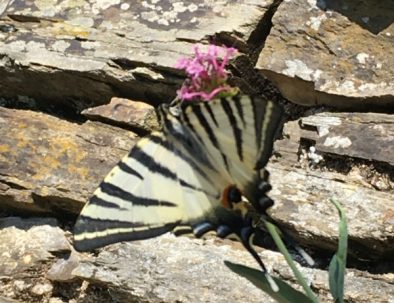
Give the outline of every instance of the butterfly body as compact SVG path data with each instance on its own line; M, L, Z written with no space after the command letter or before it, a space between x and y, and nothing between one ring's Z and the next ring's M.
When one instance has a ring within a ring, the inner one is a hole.
M211 230L216 230L219 236L227 236L232 233L236 234L256 259L257 254L250 250L249 238L253 231L252 221L254 213L261 213L265 207L261 205L273 202L265 194L269 190L268 175L264 168L272 151L273 139L281 117L281 109L277 104L262 99L243 96L235 97L194 104L183 103L175 109L164 105L158 109L158 116L162 126L162 132L155 132L139 141L108 175L100 185L82 211L74 227L74 246L79 250L89 250L115 242L151 238L183 226L190 226L198 237Z

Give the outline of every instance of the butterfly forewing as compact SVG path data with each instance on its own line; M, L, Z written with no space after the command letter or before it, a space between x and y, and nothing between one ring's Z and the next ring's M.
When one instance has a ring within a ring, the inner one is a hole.
M209 102L184 107L182 119L184 120L184 124L203 146L208 157L218 171L220 176L230 184L234 184L243 192L259 179L259 169L263 168L271 155L274 136L281 117L281 108L273 102L247 96L237 97L219 99ZM252 200L252 194L245 193L248 198Z

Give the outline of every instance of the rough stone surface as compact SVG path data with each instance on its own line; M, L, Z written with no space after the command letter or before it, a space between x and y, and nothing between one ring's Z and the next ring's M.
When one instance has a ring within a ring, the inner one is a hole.
M238 250L231 246L231 241L224 245L218 245L209 240L205 241L195 239L175 238L169 234L158 238L139 242L125 243L110 246L103 250L98 256L82 262L72 273L77 276L88 281L93 284L104 284L109 286L112 297L119 302L130 302L131 297L134 302L188 302L274 302L258 289L242 278L233 273L223 264L224 259L256 268L254 261L244 249ZM347 286L345 299L351 302L367 303L374 302L387 302L394 299L394 289L389 281L385 280L384 276L374 275L366 277L361 273L349 271L346 276ZM331 302L328 292L327 273L321 270L299 268L311 283L312 288L317 288L321 302ZM259 253L269 269L281 277L291 281L293 278L283 258L280 254L268 251Z
M311 130L308 137L307 130L303 132L303 138L314 141L316 152L327 154L333 154L383 162L387 163L394 167L394 154L392 150L394 146L394 115L369 113L321 113L316 115L305 117L300 120L302 129L315 129L314 137Z
M392 115L371 113L336 113L322 112L285 123L283 130L283 139L275 141L275 153L279 156L272 158L268 167L271 174L271 182L273 189L270 194L277 204L269 211L274 219L287 230L292 231L297 239L307 245L332 250L336 247L338 218L335 207L328 201L335 197L343 206L346 211L349 223L350 255L368 259L390 258L394 251L394 199L394 172L392 164L394 160L391 150L394 145L394 121Z
M55 215L62 216L64 211L73 214L77 214L87 199L115 163L126 153L133 142L130 138L131 133L119 132L113 128L91 123L79 125L70 123L42 114L19 110L3 109L0 113L4 127L1 128L3 140L1 144L0 165L0 199L3 210L11 208L27 211L51 212ZM337 239L337 214L328 199L337 196L348 212L350 224L349 234L351 239L350 252L354 255L358 255L377 258L394 253L393 238L393 190L377 191L371 186L367 186L357 178L332 172L307 171L293 168L294 163L290 162L286 165L287 157L271 165L271 182L274 188L270 195L277 203L272 213L272 217L283 226L293 232L296 239L308 245L333 250ZM361 125L367 120L365 114L353 115L353 120L346 119L343 113L343 130L348 128L352 120ZM290 145L295 155L299 149L300 138L290 138L294 141ZM391 132L390 118L383 115L385 123L379 125L388 132ZM322 125L329 129L327 136L337 128L328 126L325 119L320 119ZM319 119L309 116L304 123L309 125ZM312 130L307 137L316 136L316 130ZM297 127L292 127L292 137L297 131ZM367 247L374 251L373 255L366 251ZM372 157L381 153L370 153ZM360 151L364 153L366 149L361 147ZM348 156L358 156L352 152ZM6 126L12 126L10 132ZM27 166L29 174L25 173ZM375 131L373 125L370 130Z
M110 246L97 257L83 262L72 273L78 277L88 281L93 284L106 284L111 290L111 296L119 302L129 302L132 298L133 302L143 302L147 300L154 302L260 302L263 298L267 302L274 302L249 283L231 272L222 262L226 259L235 262L243 260L250 265L254 266L253 260L242 250L232 250L230 246L216 246L212 244L203 245L201 240L183 238L177 239L169 234L165 236L150 240Z
M49 1L39 1L27 2L23 0L10 1L3 7L0 36L0 76L2 80L0 86L1 96L8 98L24 95L34 98L41 102L46 100L82 109L90 106L102 104L114 96L126 97L159 102L172 99L182 80L181 73L173 68L181 55L190 56L193 43L217 37L241 49L247 49L247 42L252 36L272 1L202 1L198 3L191 1L126 1L122 0L110 1L62 1L55 5Z
M92 120L97 120L118 125L124 128L129 128L137 132L147 133L153 130L159 130L158 122L154 107L146 103L120 98L112 98L109 104L86 109L80 113Z
M33 271L34 268L39 268L42 262L49 262L54 256L52 253L69 251L71 247L65 236L63 231L58 227L55 219L34 218L23 220L17 217L8 217L4 218L0 218L0 277L10 277L22 273L28 269Z
M294 102L307 105L322 104L327 104L344 108L360 109L369 106L393 108L394 104L394 36L394 6L392 0L384 0L376 2L356 0L346 1L329 1L303 0L301 1L283 1L280 5L273 18L273 25L257 64L256 68L262 71L280 90L285 97Z
M72 123L45 114L29 111L0 108L0 210L9 208L27 212L50 212L57 213L63 216L65 211L74 214L80 211L86 200L93 192L103 178L122 156L128 152L134 141L135 135L130 132L99 123L88 122L83 124Z
M294 167L290 168L278 165L269 165L273 190L269 193L276 203L269 213L274 220L286 230L291 232L298 241L309 246L323 248L333 251L337 248L338 222L338 215L334 205L330 203L328 199L335 198L344 207L348 220L349 244L349 254L365 259L378 259L382 257L391 258L394 252L394 207L393 192L383 192L372 189L343 175L334 172L308 171Z
M73 277L72 272L78 265L80 260L80 256L76 251L72 249L70 254L61 259L59 258L51 267L48 271L46 276L49 280L54 281L62 282L71 281L74 279L74 275Z
M304 117L285 123L283 130L284 139L275 141L275 148L284 160L292 164L296 164L299 159L299 150L308 146L314 149L304 156L307 158L313 157L310 153L314 153L324 156L344 156L367 160L371 160L388 164L392 167L394 163L394 154L390 151L394 145L394 116L386 114L341 112L334 113L330 112L322 112ZM319 164L319 156L314 159L308 159L315 164Z
M342 1L204 1L200 2L99 0L35 1L7 0L0 3L0 107L0 122L0 217L19 212L29 216L45 213L60 219L65 230L102 179L134 143L136 127L147 133L151 107L131 104L129 100L115 99L107 106L98 107L115 96L147 101L154 105L172 99L184 76L173 67L179 56L190 56L194 42L225 44L239 48L241 54L231 63L232 79L245 92L263 92L266 98L279 101L283 99L269 83L253 70L254 61L260 52L258 68L276 83L286 97L301 104L323 104L360 109L367 106L376 113L312 113L286 103L289 116L302 118L284 125L284 138L276 143L275 154L270 163L272 190L270 195L277 203L268 213L297 240L310 248L319 266L324 269L326 258L336 247L338 215L328 199L335 196L346 210L349 221L349 265L360 269L347 269L345 301L350 302L394 302L392 265L394 225L393 128L392 115L377 114L385 105L387 114L393 107L393 0L382 0L375 3L360 0ZM115 244L93 253L77 253L69 244L71 232L61 230L54 219L23 219L11 217L0 219L0 302L48 303L171 302L271 302L260 290L225 268L223 259L256 267L255 262L240 243L217 240L176 239L168 235L141 242ZM280 254L258 249L271 273L294 284L294 279ZM326 270L300 268L323 302L330 302ZM95 121L83 122L79 113L85 108L84 116ZM359 262L372 259L372 264Z

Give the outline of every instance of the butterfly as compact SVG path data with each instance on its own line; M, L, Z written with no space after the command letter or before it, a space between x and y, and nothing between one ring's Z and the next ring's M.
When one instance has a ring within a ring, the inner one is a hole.
M154 132L138 141L128 154L114 167L99 186L81 212L74 227L74 245L76 249L82 251L95 249L115 242L148 239L174 230L177 235L193 232L195 236L200 237L210 231L216 231L217 235L224 238L235 234L264 270L265 266L251 244L255 230L253 220L274 203L266 194L271 188L268 179L269 174L264 168L272 152L274 137L280 123L282 112L280 105L262 98L243 95L237 95L232 97L216 99L209 102L183 102L175 106L163 104L157 111L162 128L162 132Z

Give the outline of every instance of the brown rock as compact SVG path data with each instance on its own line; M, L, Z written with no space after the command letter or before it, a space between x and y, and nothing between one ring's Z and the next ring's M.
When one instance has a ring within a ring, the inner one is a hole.
M273 26L255 67L277 85L283 95L290 100L297 103L306 105L327 104L343 108L352 108L359 110L368 106L393 108L394 102L394 41L393 4L391 0L383 0L378 2L362 1L304 1L282 1L272 20Z
M88 122L81 125L68 122L45 114L29 111L0 108L0 209L8 208L25 212L55 212L63 216L65 211L69 213L78 213L87 199L93 192L103 178L122 156L128 152L133 143L135 135L127 131L94 122Z
M41 283L33 286L30 291L33 295L37 296L41 296L48 293L52 292L53 288L53 286L52 285L48 283L42 284Z
M121 98L112 98L109 104L87 109L81 112L85 116L93 120L97 120L122 126L124 128L129 128L137 132L141 132L145 133L154 130L159 130L158 122L154 107L145 103Z

